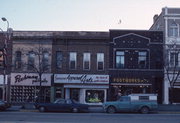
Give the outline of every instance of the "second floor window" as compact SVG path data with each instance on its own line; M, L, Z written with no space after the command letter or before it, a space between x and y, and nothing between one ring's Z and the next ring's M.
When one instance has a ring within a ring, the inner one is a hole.
M83 69L86 70L90 70L90 53L84 53L83 56Z
M104 53L97 53L97 70L104 70Z
M180 66L180 59L179 61L180 54L176 52L170 52L170 66L172 67L176 67Z
M56 67L59 69L63 68L62 67L63 60L63 56L61 51L57 51L56 54Z
M33 52L29 52L28 57L28 70L32 70L34 68L35 60L35 53Z
M75 52L70 52L69 59L70 64L69 62L69 67L71 70L75 70L76 68L77 57L77 53Z
M49 66L48 65L49 57L49 53L47 52L43 52L42 60L42 64L43 70L47 70Z
M124 68L125 64L125 55L124 51L116 51L116 68Z
M138 64L139 68L147 68L147 52L144 51L140 51L138 54Z
M21 51L16 51L15 56L15 67L16 69L20 69L21 67L21 61L22 63L21 58L22 54Z

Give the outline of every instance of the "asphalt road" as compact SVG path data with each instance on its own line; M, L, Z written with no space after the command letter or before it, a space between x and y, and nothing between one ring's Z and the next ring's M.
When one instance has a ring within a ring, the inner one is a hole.
M180 114L125 114L119 113L115 114L97 113L50 113L30 112L0 112L0 123L180 123Z

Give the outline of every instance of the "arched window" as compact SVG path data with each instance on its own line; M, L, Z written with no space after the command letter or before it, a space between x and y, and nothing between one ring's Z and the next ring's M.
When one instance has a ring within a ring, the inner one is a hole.
M48 68L49 54L46 50L45 52L43 52L42 60L42 64L43 70L47 70Z
M178 24L174 23L176 22L174 20L173 22L170 26L169 29L169 36L176 37L178 36Z
M32 51L30 51L28 55L28 70L32 70L34 68L35 60L35 53Z
M22 65L21 57L22 55L21 51L16 51L15 56L15 67L16 69L20 69Z

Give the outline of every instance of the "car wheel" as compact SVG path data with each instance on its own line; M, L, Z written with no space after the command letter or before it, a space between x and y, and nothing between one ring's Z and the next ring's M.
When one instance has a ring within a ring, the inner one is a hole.
M39 107L39 111L41 112L45 112L45 107L41 106L43 107Z
M116 108L112 106L111 106L107 108L107 113L115 113L116 112Z
M142 114L146 114L149 113L149 108L147 107L142 107L140 111Z
M73 108L72 111L73 113L77 113L78 112L78 108Z

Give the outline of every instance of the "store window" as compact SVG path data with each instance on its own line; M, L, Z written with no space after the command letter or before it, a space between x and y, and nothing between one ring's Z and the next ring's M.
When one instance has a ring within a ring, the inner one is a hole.
M69 57L70 63L69 62L70 67L68 67L72 70L75 70L76 68L77 57L77 53L75 52L70 52L70 57L69 55L70 59Z
M104 70L104 53L97 53L97 70Z
M22 63L21 58L22 54L21 51L16 51L15 56L15 67L16 69L20 69L21 67L21 61Z
M139 68L147 68L147 52L144 51L140 51L138 54L138 64Z
M56 67L59 69L63 68L62 67L63 59L63 55L61 51L57 51L56 54Z
M125 64L125 55L124 51L117 51L116 54L116 68L124 68Z
M104 102L104 97L105 93L104 95L104 90L86 90L86 98L85 99L86 103L100 103Z
M49 54L48 52L43 52L42 60L42 64L43 70L47 70L49 66L48 67Z
M35 60L35 54L32 50L30 53L29 51L28 58L28 70L32 70L34 68Z
M174 20L173 22L170 26L169 31L169 36L177 37L178 35L178 26L175 22Z
M84 53L83 56L83 69L86 70L90 70L90 53Z
M4 60L3 55L3 51L0 51L0 68L3 68L4 66L4 61L3 63Z

